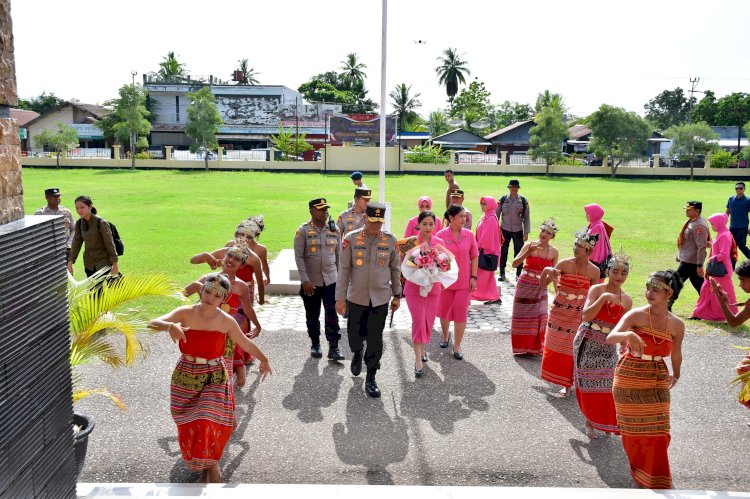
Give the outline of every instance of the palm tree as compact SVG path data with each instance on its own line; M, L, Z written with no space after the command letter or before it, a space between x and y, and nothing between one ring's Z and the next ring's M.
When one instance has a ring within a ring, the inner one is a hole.
M339 69L343 70L339 75L343 82L347 84L350 88L358 84L363 87L366 76L364 71L367 67L365 64L360 62L356 53L349 53L344 61L340 61L343 66Z
M466 84L465 76L470 75L470 71L466 66L468 62L462 60L456 49L448 48L443 51L443 56L437 58L441 65L435 68L437 74L439 78L439 85L445 85L448 97L451 107L454 98L458 92L459 83Z
M239 65L239 70L242 74L241 78L238 82L239 85L256 85L260 83L256 77L259 73L254 70L254 68L249 68L248 59L242 59L238 61Z
M543 92L538 94L534 109L537 114L544 108L551 108L556 110L565 111L565 108L562 95L556 93L552 93L547 89Z
M74 368L97 360L116 368L132 366L137 358L144 356L149 352L140 339L148 331L147 322L138 315L138 310L123 308L131 302L144 297L174 297L183 299L180 288L161 275L127 275L115 280L103 270L78 283L69 274L68 287L69 314L71 343L70 361L73 372L73 403L92 395L103 395L112 401L122 410L126 409L122 399L105 388L81 388L82 375ZM121 352L113 340L119 337L124 338L124 347Z
M411 85L408 86L403 83L397 85L389 95L392 100L391 104L394 108L398 116L399 129L403 131L403 125L408 121L413 121L418 115L414 110L422 106L418 98L421 94L416 92L414 96L409 95Z
M167 56L163 58L161 63L158 64L160 68L157 74L163 80L169 82L181 81L186 76L186 68L184 63L181 63L176 59L174 51L170 51Z

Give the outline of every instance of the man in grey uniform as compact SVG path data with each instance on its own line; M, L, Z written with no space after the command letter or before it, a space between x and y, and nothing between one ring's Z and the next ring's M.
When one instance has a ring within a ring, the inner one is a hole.
M341 213L336 224L339 229L342 239L347 233L364 226L366 214L365 209L371 198L371 190L363 187L356 187L355 189L353 205L349 208Z
M399 308L401 291L399 254L395 236L381 230L385 218L386 206L379 203L369 203L366 209L367 218L364 227L348 233L343 240L339 275L336 287L336 311L343 315L348 305L349 315L347 325L349 344L352 351L351 372L356 376L361 373L363 356L367 367L366 390L369 397L380 398L380 390L375 379L383 349L383 332L390 302L390 309L394 311ZM367 347L363 355L364 343Z
M689 279L699 295L704 280L704 271L703 267L706 256L706 249L708 245L709 230L708 225L701 215L702 207L702 201L687 201L685 208L685 214L688 219L683 226L678 238L678 253L676 259L679 263L677 271L683 281Z
M496 211L503 237L499 266L500 273L499 280L504 281L510 242L513 241L515 259L528 237L530 229L530 215L529 204L525 197L519 195L520 182L514 178L508 183L509 195L504 195L499 199ZM518 278L524 266L521 265L515 270Z
M69 209L60 205L61 195L59 188L50 188L44 190L47 205L35 211L34 215L58 215L62 216L66 235L66 248L69 255L73 240L75 223L72 213Z
M308 202L311 219L299 227L295 234L294 243L295 260L302 284L299 293L302 298L305 309L308 334L311 340L311 357L322 358L320 344L320 311L322 302L325 312L325 334L329 344L328 358L332 360L343 360L344 356L339 352L338 343L340 338L338 318L335 308L335 292L340 254L340 236L335 227L327 223L329 205L324 198L318 198Z

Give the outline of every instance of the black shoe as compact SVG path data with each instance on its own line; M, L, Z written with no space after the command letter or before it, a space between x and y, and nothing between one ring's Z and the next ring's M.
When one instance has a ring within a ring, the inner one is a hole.
M501 299L497 299L495 300L485 301L484 304L487 305L500 305L502 304L502 300Z
M375 380L375 374L373 371L372 373L368 372L366 379L366 391L367 395L373 398L378 398L381 396L381 392Z
M322 358L322 352L321 348L319 344L313 344L310 349L310 353L313 358Z
M423 353L422 358L422 362L426 362L428 361L428 357L426 353Z
M417 369L416 366L414 370L415 378L420 378L423 376L424 372L424 368L420 369Z
M503 274L502 274L498 277L498 281L506 281L506 276Z
M338 346L338 342L329 342L329 346L328 359L336 361L343 360L346 358L340 353Z
M458 351L455 351L454 349L453 355L456 360L462 360L463 358L463 353Z
M354 352L351 363L351 372L354 376L358 376L361 372L362 368L362 364L363 354L362 350L358 350L360 351Z
M442 340L442 338L439 342L439 347L442 348L447 348L449 344L449 340Z

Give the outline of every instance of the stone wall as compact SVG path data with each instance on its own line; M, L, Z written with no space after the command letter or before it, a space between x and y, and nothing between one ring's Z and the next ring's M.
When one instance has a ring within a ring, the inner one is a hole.
M10 11L10 0L0 0L0 225L22 218L24 214L23 209L23 192L21 180L20 143L19 132L16 122L9 117L9 108L17 105L17 93L15 71L13 38Z

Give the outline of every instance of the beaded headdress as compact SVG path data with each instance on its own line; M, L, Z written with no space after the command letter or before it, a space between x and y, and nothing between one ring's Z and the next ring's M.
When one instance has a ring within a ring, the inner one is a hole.
M660 289L667 291L672 289L670 285L657 276L656 273L652 273L649 277L648 282L647 280L646 287L648 288L650 287Z
M212 273L207 276L202 290L206 290L212 293L226 297L229 293L229 289L221 284L225 281L229 286L229 281L225 274L217 273Z
M541 230L544 230L554 235L555 234L557 233L559 229L556 225L556 220L554 217L550 217L543 222L540 227Z
M576 244L588 249L593 249L595 246L599 238L599 234L593 234L587 233L587 229L583 228L575 233L576 239L575 244Z
M624 253L622 249L616 253L609 259L608 266L609 269L620 269L629 272L630 268L630 257Z
M249 248L244 241L240 241L236 240L234 245L228 248L226 254L237 257L241 260L243 264L246 263L247 259L249 258L250 252Z

